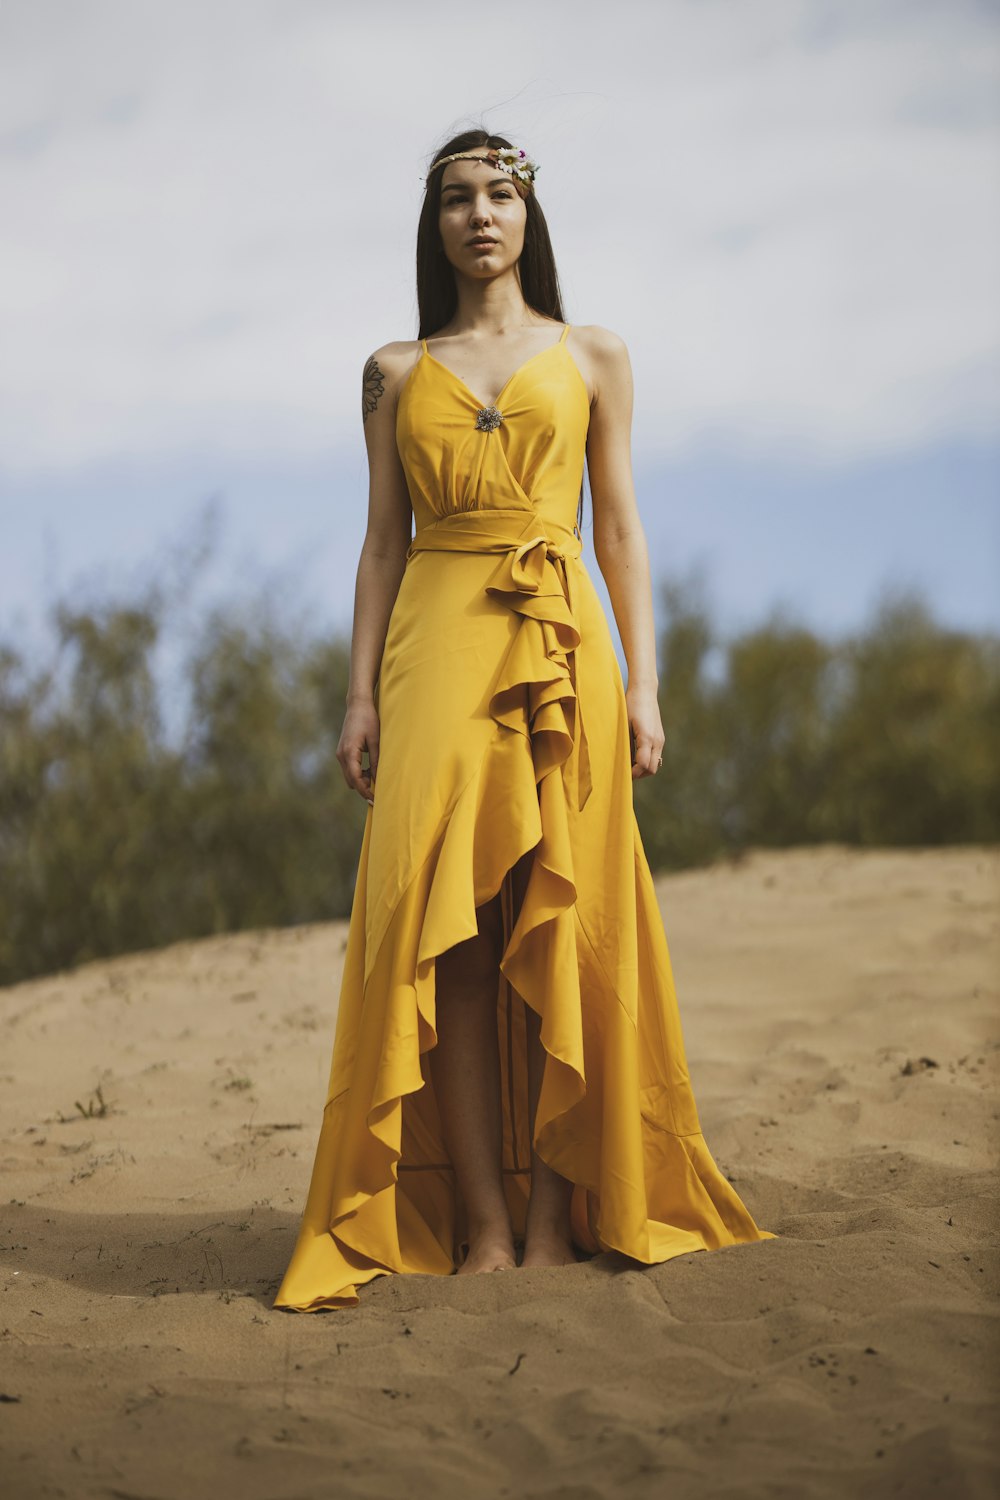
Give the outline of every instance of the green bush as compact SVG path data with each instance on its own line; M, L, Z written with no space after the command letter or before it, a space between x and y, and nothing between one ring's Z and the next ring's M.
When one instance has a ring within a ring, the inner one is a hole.
M935 621L924 602L912 594L885 597L867 628L839 642L823 640L799 624L775 617L725 644L721 677L713 682L705 670L707 654L716 644L704 606L689 588L668 584L663 595L666 624L660 648L661 713L666 737L662 770L636 785L636 806L647 854L655 865L675 869L754 847L783 847L829 841L870 846L923 846L995 842L1000 834L1000 639L947 629Z
M350 910L366 807L345 785L336 756L348 676L349 642L291 626L259 603L181 618L171 591L149 588L137 598L51 609L52 659L39 666L10 640L0 645L0 984L94 959L212 933L346 917ZM702 598L689 582L668 581L662 589L661 704L666 739L662 772L635 784L635 801L644 844L653 867L681 868L757 846L783 847L818 841L907 846L996 841L1000 832L1000 641L944 628L914 596L885 600L866 629L837 643L777 616L727 642L719 642ZM182 704L177 727L165 727L163 651L176 658L181 640L190 640L171 683Z

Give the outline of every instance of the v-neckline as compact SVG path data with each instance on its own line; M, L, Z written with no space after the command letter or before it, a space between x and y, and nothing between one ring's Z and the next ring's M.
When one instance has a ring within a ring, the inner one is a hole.
M524 361L508 378L492 402L483 402L459 376L449 367L436 358L430 351L426 340L423 340L423 354L453 379L476 403L480 410L495 408L510 386L520 373L541 356L549 353L563 345L569 328L566 323L557 340L552 344L541 349Z

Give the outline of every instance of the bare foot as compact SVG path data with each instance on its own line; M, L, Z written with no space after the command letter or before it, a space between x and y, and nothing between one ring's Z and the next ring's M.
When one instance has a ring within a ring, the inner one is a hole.
M554 1231L543 1232L528 1235L521 1264L522 1268L549 1266L557 1266L577 1263L577 1255L570 1239Z
M482 1273L516 1268L516 1259L513 1241L509 1233L505 1235L502 1230L492 1229L477 1235L470 1232L468 1253L458 1269L458 1274Z

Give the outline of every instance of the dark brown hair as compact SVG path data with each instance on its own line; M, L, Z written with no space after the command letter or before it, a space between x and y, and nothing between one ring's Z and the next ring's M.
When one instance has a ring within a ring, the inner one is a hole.
M444 255L439 226L439 218L444 170L431 173L418 222L416 261L419 322L418 338L429 337L449 322L458 306L453 267ZM564 322L557 272L546 220L532 188L525 198L526 215L524 244L518 267L522 293L527 304L535 310L559 322ZM506 147L513 144L503 137L480 129L472 129L457 135L440 147L433 157L434 162L454 153L488 147Z
M454 270L444 253L439 224L444 169L431 173L427 183L418 223L416 257L417 291L419 323L418 339L429 337L449 322L458 307ZM523 249L517 264L522 294L527 305L539 313L561 323L565 322L556 265L546 221L533 187L525 197L526 217ZM439 147L430 165L451 154L488 147L510 147L513 143L501 135L478 128L461 132ZM578 526L582 525L583 493L582 487L578 511Z

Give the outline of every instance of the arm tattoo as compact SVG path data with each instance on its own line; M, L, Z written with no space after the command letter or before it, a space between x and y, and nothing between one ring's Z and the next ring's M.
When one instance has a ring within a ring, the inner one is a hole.
M367 422L368 416L375 411L379 400L384 393L384 376L373 355L367 361L364 369L363 380L363 423Z

